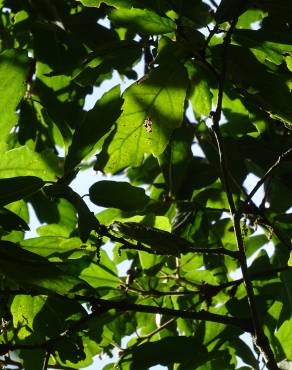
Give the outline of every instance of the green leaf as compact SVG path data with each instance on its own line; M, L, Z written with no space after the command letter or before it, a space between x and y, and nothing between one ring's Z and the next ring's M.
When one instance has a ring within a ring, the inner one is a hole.
M163 152L170 138L172 131L182 123L187 82L186 73L183 67L176 59L169 61L163 60L160 66L154 69L149 76L144 81L133 84L126 90L123 96L124 99L123 112L117 122L117 128L112 140L109 144L107 150L105 163L99 163L99 156L95 167L97 169L103 168L103 171L113 173L131 165L136 166L140 165L143 159L144 153L151 153L157 156Z
M269 242L268 237L267 239L266 235L254 235L256 236L251 236L246 240L245 244L246 252L246 256L249 257L251 256L258 250Z
M278 75L267 66L259 62L253 54L246 48L238 46L232 45L229 51L229 58L230 62L229 67L230 79L234 81L238 87L247 104L252 105L266 112L271 118L276 119L288 125L292 125L292 115L291 102L292 100L288 82L289 82L287 74ZM214 48L217 49L216 53L219 52L220 48Z
M247 5L245 0L222 0L219 5L215 14L215 18L218 24L228 21L234 20L240 16L246 9Z
M291 73L292 71L292 56L290 55L288 56L286 56L285 59L287 66L287 67Z
M170 366L176 363L184 364L185 363L189 365L189 368L196 368L204 363L208 359L209 355L205 347L193 337L188 337L178 336L176 337L168 337L152 342L145 343L130 350L130 354L124 358L121 362L132 361L131 368L138 368L143 370L159 364L166 366ZM197 351L193 351L195 347Z
M43 342L51 338L55 338L62 335L72 324L76 323L86 315L86 311L78 302L71 300L66 300L65 298L40 296L19 295L13 298L11 306L11 311L13 318L13 325L15 330L19 330L19 339L31 344ZM34 353L31 351L22 350L19 355L23 359L25 368L32 370L37 368L36 364L32 365L31 356L35 359L39 356L42 358L40 369L42 369L46 354L45 351L38 353ZM62 347L59 341L54 340L54 347L56 351L61 351Z
M45 193L52 198L64 198L70 202L75 208L78 214L78 228L80 239L85 243L89 237L91 231L93 230L97 231L99 228L99 223L98 221L88 207L81 196L75 192L68 186L60 184L54 184L56 185L51 185L44 188Z
M193 156L191 148L194 135L194 128L190 125L183 124L182 126L175 130L167 147L163 153L157 158L168 187L168 191L178 199L186 199L190 194L189 189L193 187L190 177L192 176L193 168L189 171ZM188 178L188 182L190 182L190 187L186 186L186 178Z
M80 239L76 237L74 238L70 238L59 236L54 236L43 236L29 239L21 240L20 244L22 248L31 252L38 255L48 258L53 258L55 262L57 260L61 261L67 258L75 251L85 255L91 253L96 252L96 248L88 245L84 245Z
M84 6L91 7L100 7L101 4L104 3L110 6L113 6L117 8L127 8L131 7L131 2L128 0L79 0Z
M196 117L197 116L203 116L208 117L210 113L212 105L212 95L210 85L210 79L206 70L200 64L196 63L188 63L187 66L189 77L192 82L192 91L190 95L190 100Z
M80 275L80 279L81 278L94 288L99 289L106 289L110 288L117 289L121 282L118 276L101 264L95 264L91 263L86 269L84 269Z
M0 205L2 206L21 199L26 197L30 195L43 187L45 183L44 181L37 177L31 176L22 176L18 177L0 179Z
M45 367L83 369L96 360L92 367L101 368L105 365L94 356L115 355L120 348L118 363L106 366L123 370L146 369L161 364L173 370L233 370L238 367L259 369L262 365L242 335L251 326L241 327L243 317L252 324L249 293L235 272L247 263L254 290L254 306L279 368L288 365L278 362L291 356L292 259L291 255L292 214L288 213L292 202L292 152L282 156L292 145L292 83L291 0L192 0L82 0L78 1L18 0L0 0L0 134L0 354L2 367L13 367L6 350L16 351L18 366L28 370L41 370ZM252 187L249 173L262 178L269 169L273 170L264 183L264 198L259 208L249 204L235 219L236 229L229 211L231 198L237 211ZM211 112L217 109L221 111L220 134L213 136ZM82 174L83 169L115 174L86 184L88 171ZM96 87L106 92L87 113L86 104L95 99ZM236 258L236 241L241 236L244 240L244 255ZM29 220L38 236L27 240ZM90 210L95 204L108 207L96 215ZM185 319L192 311L201 315L201 320ZM49 363L45 362L46 352L50 352ZM225 149L218 154L218 142ZM217 78L224 77L224 87ZM41 225L35 225L35 214ZM123 91L124 81L129 87ZM94 163L89 161L96 154Z
M292 46L288 35L286 35L276 30L269 30L263 28L263 29L255 31L253 30L237 30L234 34L234 40L241 45L250 48L250 50L256 50L261 52L261 54L255 52L255 54L264 64L267 60L279 65L283 62L285 55L287 59L292 52Z
M150 199L145 193L145 190L141 188L135 187L126 182L122 182L105 180L97 182L90 187L89 191L89 195L90 199L93 203L103 207L111 208L118 208L125 211L131 211L143 209L146 206Z
M6 231L18 230L22 231L29 230L29 226L27 224L23 219L13 212L5 208L1 207L0 208L0 226Z
M117 270L115 264L110 260L105 252L101 250L100 257L100 263L95 263L88 259L86 262L84 258L85 265L81 267L80 272L78 272L78 261L73 259L69 261L63 266L63 270L68 273L72 274L87 282L91 286L99 291L103 289L107 290L108 288L117 289L121 282L117 274Z
M97 101L93 109L86 113L84 120L74 133L71 146L69 148L65 163L65 170L70 171L77 165L87 156L91 153L98 141L108 132L119 116L121 111L122 100L120 97L120 89L118 85L103 95L101 99Z
M192 247L192 244L181 238L175 235L165 231L138 223L132 222L120 223L122 222L114 222L110 227L115 231L117 231L127 238L136 240L137 241L149 245L155 251L159 254L179 255L180 253L184 253L189 252L193 249L195 251Z
M29 224L29 218L28 205L24 200L20 200L9 204L5 207L2 208L3 214L3 221L2 226L8 223L9 225L9 217L14 226L14 227L18 229L8 233L4 230L4 235L2 236L2 240L6 240L17 243L21 242L24 239L25 231L29 229L28 222ZM7 211L12 212L6 219ZM8 230L12 227L10 226Z
M5 241L0 241L0 273L21 286L28 288L30 287L53 292L60 294L67 294L71 293L80 294L91 291L89 286L85 282L78 278L65 273L58 269L54 264L49 262L44 258L23 249L22 249L13 243Z
M126 27L135 32L152 35L155 34L163 34L167 33L174 32L176 28L175 22L168 18L159 16L158 14L150 10L146 9L130 8L132 9L119 9L113 10L110 14L109 18L114 22L120 26Z
M98 47L85 59L84 63L74 71L74 79L80 86L86 86L99 83L106 73L112 73L112 69L116 69L121 74L136 73L130 69L141 57L142 48L138 42L130 40L114 40Z
M6 50L0 54L0 99L1 103L0 108L0 119L1 135L0 140L5 142L11 130L16 124L18 120L18 116L16 113L17 108L27 89L26 82L29 70L29 59L26 52L14 50Z
M279 342L281 343L282 347L283 350L287 359L291 359L292 357L292 349L290 345L289 344L289 340L292 328L292 318L288 319L290 320L283 321L285 322L282 324L278 330L275 335Z
M22 146L17 148L1 153L0 172L0 178L8 178L22 176L32 176L37 177L45 181L52 181L56 179L56 176L62 176L62 166L59 158L54 155L51 151L46 151L39 153L35 152L31 150L26 146Z
M13 318L13 324L15 328L21 327L18 333L19 340L23 340L31 335L33 330L33 326L34 320L37 315L43 308L46 302L46 297L34 297L26 295L17 295L13 300L11 307L11 311ZM44 338L44 333L37 332L33 334L35 334L37 338L35 339L39 340Z

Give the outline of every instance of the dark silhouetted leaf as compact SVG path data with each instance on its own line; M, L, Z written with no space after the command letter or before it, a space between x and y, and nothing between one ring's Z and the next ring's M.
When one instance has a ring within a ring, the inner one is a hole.
M135 187L126 182L121 182L111 181L105 180L107 181L100 181L96 183L90 187L89 192L90 200L94 203L100 206L105 207L119 208L119 209L127 211L131 211L143 209L149 201L149 197L145 194L145 190L141 188Z
M44 186L45 182L41 179L37 177L31 176L21 176L19 177L15 177L3 179L0 179L0 205L4 206L9 203L19 200L28 196L40 189Z

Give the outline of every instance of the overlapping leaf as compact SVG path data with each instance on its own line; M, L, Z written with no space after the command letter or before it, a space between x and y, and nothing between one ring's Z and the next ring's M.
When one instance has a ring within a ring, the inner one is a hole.
M42 153L37 153L31 150L27 146L23 146L1 153L0 172L0 178L8 178L22 176L34 176L39 178L45 181L51 181L56 179L56 176L60 176L62 173L62 166L61 162L51 151L47 151Z
M18 120L18 115L16 114L16 110L27 89L26 82L29 72L30 64L26 53L13 50L5 50L0 56L0 99L1 103L0 108L0 118L1 136L0 141L5 141L11 130L16 124Z
M182 65L175 58L170 62L163 61L160 66L154 69L149 76L145 76L145 80L132 85L125 91L124 96L123 112L117 122L117 129L106 151L108 159L101 164L98 158L95 168L101 168L106 172L114 173L126 167L140 165L145 153L151 153L156 156L162 153L168 142L172 131L182 123L187 82L186 73Z
M108 5L113 6L117 8L126 8L131 7L131 1L129 0L79 0L84 6L93 7L98 7L103 3L107 4Z
M0 203L2 206L7 204L21 199L30 195L40 189L44 186L45 182L40 179L40 178L32 176L21 176L19 177L15 177L3 179L0 179Z
M65 168L67 171L73 168L78 164L88 155L90 154L96 144L111 128L119 116L122 103L122 99L120 97L120 88L117 86L104 95L96 104L92 110L86 113L84 119L75 132L72 139L72 143L67 154L65 164Z
M39 288L48 291L56 292L60 294L66 294L73 293L78 294L86 291L90 293L90 287L85 282L78 278L65 273L58 269L54 264L50 263L44 258L25 250L10 242L2 241L0 244L0 254L1 258L0 267L0 273L16 283L29 288Z
M150 10L146 9L130 8L132 9L121 9L113 10L110 15L110 19L119 25L127 28L136 32L153 35L154 34L162 34L169 33L175 31L176 27L175 22L168 18L159 16L158 14Z

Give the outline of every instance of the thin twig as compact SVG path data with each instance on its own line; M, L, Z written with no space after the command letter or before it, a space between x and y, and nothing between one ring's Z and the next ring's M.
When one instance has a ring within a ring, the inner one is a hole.
M291 153L292 149L292 148L289 148L289 149L282 153L275 162L267 171L264 175L257 183L252 190L248 195L243 204L239 209L238 212L240 214L243 212L250 201L256 193L265 182L270 176L275 169L279 166L281 162L287 155Z
M47 370L49 365L50 354L51 354L50 350L48 350L47 349L46 354L43 365L42 370Z
M214 1L216 0L209 0L212 5L217 9L218 8L218 4Z
M147 290L139 289L132 287L127 287L125 286L129 292L132 292L137 293L143 296L150 297L155 297L174 296L186 296L193 295L197 293L199 293L199 291L192 291L188 290L182 291L160 291L153 289Z
M203 59L205 59L205 55L206 49L213 36L216 34L219 26L220 25L216 24L209 34L204 44L202 51L201 51Z
M139 336L136 343L131 346L131 347L124 350L125 354L131 351L136 347L146 340L147 340L151 339L154 335L158 333L164 329L169 325L177 320L177 318L171 318L171 319L167 321L163 324L158 327L148 334L144 336L141 337Z
M249 202L252 211L252 215L260 216L263 222L260 224L265 227L266 226L271 231L289 252L291 251L291 244L290 239L286 239L285 237L279 229L269 220L265 214L264 210L259 208L253 201L252 198ZM229 178L233 181L234 185L241 191L246 200L247 196L248 198L248 194L244 188L244 187L239 184L230 171L228 173ZM249 215L250 213L243 210L243 214Z

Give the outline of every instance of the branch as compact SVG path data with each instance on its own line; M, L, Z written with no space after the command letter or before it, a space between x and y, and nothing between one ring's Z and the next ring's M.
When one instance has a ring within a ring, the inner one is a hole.
M203 48L201 52L201 54L203 58L204 59L205 59L205 55L206 49L213 36L216 34L219 26L217 23L212 30L210 32L204 44Z
M170 279L182 284L192 286L198 289L193 291L186 290L181 292L176 293L184 293L180 295L187 295L191 292L194 294L200 294L205 297L205 299L211 298L217 295L221 291L225 289L235 287L243 283L245 279L241 278L231 281L217 285L207 283L203 283L199 284L190 281L183 277L174 275L167 275L159 277L161 279ZM250 278L252 281L261 279L262 278L264 279L277 274L288 270L292 270L292 267L288 266L282 266L277 268L255 273L250 275Z
M49 366L49 362L51 351L49 350L47 350L46 353L43 365L42 370L47 370Z
M222 136L220 130L220 122L222 111L222 104L226 74L227 54L228 48L231 41L231 37L236 25L237 20L233 20L225 36L222 47L222 67L220 77L218 81L218 97L216 110L213 114L213 125L212 127L217 144L219 154L221 171L222 171L222 179L225 189L233 222L239 257L239 261L245 286L247 294L253 327L253 334L255 343L259 349L265 360L268 370L279 370L278 366L268 340L263 330L256 304L255 296L253 290L252 282L249 275L245 253L244 243L241 233L240 217L238 215L233 198L232 191L230 187L228 176L228 171Z
M207 311L202 310L197 312L194 311L178 310L168 308L151 306L152 305L145 305L132 303L126 300L116 301L110 301L102 299L94 298L87 299L89 298L80 297L80 298L91 303L98 313L100 313L100 309L105 310L115 309L119 311L129 311L149 313L156 314L160 314L180 318L197 320L208 321L217 323L221 323L227 325L231 325L237 327L246 332L252 333L253 331L250 320L211 313ZM88 316L94 316L96 312L94 312Z
M200 292L198 291L200 290L194 291L189 290L179 291L160 291L153 289L148 290L144 290L129 286L125 285L122 285L122 289L132 292L140 294L142 296L151 297L155 297L174 296L184 296L193 295Z
M122 244L119 250L127 249L139 251L143 251L151 254L160 255L168 255L168 254L164 251L159 252L156 248L155 250L150 247L144 245L140 243L134 244L121 237L118 237L110 233L106 226L100 224L99 226L100 230L99 231L100 235L104 236L108 238L113 242L117 242ZM229 256L233 258L238 258L238 254L236 251L232 251L221 247L219 248L206 248L190 247L186 250L181 251L181 253L185 253L190 252L199 254L214 255L224 255ZM174 255L170 252L169 255L170 255Z
M269 220L265 214L263 209L260 209L251 199L249 202L250 209L247 213L247 210L243 210L243 214L260 216L261 220L262 218L262 222L260 225L268 227L268 230L272 231L278 239L286 248L290 253L291 249L291 244L290 239L285 238L285 237L279 229L271 222ZM237 181L232 174L233 173L228 172L228 175L235 185L244 196L246 200L247 196L248 198L248 195L246 191Z
M238 214L242 214L250 201L259 189L265 182L276 168L280 165L281 161L289 154L291 153L292 149L292 148L289 148L289 149L281 154L276 161L267 171L264 175L257 183L245 200L242 206L239 208L238 213Z
M210 0L210 2L217 10L218 6L218 5L214 0Z

